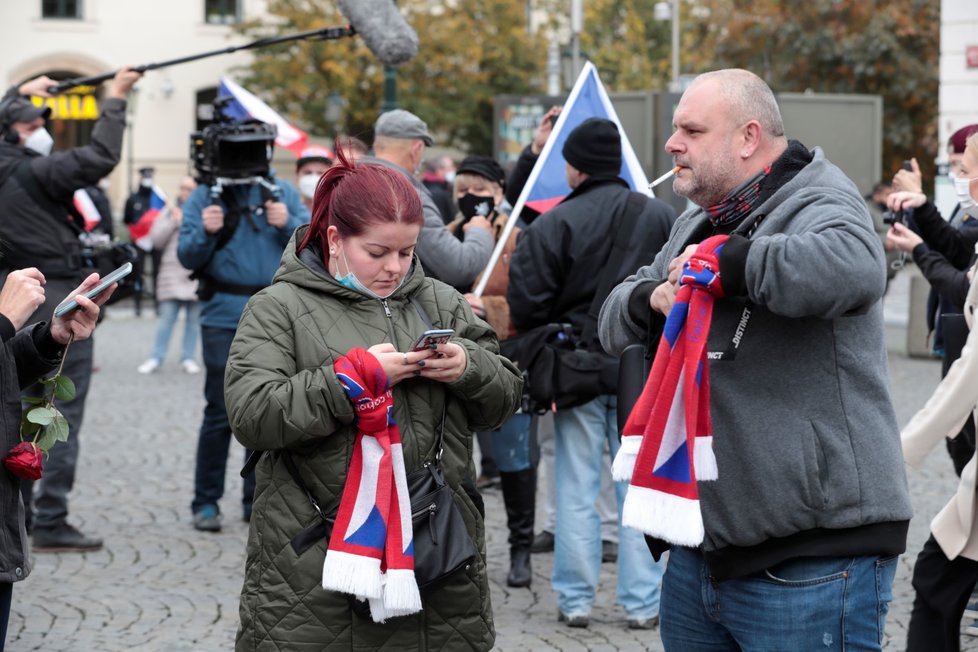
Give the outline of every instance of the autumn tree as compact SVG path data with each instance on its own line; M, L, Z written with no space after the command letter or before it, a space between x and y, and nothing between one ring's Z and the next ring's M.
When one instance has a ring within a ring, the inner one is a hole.
M439 145L454 145L483 154L492 154L493 97L500 94L540 94L547 44L528 34L524 2L517 0L401 0L398 5L420 37L419 55L396 70L398 104L422 117L441 138ZM356 37L339 41L311 41L254 50L254 59L242 82L313 135L331 135L334 130L368 137L383 101L384 67L361 41ZM246 23L240 29L251 38L346 24L332 0L268 0L268 11L276 20L275 25ZM329 102L343 101L345 110L341 124L330 124L326 118Z
M933 179L937 140L939 22L940 0L810 0L804 3L785 0L686 0L683 39L686 64L684 72L699 72L716 68L741 67L757 73L777 92L805 92L879 94L883 99L883 171L887 178L897 171L901 160L916 156L922 165L925 179Z

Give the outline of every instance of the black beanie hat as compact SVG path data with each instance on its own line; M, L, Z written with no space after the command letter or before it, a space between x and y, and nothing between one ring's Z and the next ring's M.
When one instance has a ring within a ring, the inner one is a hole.
M600 118L589 118L577 126L568 136L562 150L563 157L573 168L590 175L606 174L619 175L622 163L621 142L619 131L614 122Z
M498 183L501 187L505 187L505 174L499 163L491 157L476 155L472 155L465 158L459 165L456 170L456 174L467 173L478 175L491 181Z

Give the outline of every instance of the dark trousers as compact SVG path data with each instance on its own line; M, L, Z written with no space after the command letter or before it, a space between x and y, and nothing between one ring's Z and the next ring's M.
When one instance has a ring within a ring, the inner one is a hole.
M195 471L195 494L191 507L194 513L205 505L217 505L223 494L228 455L232 434L226 410L224 394L224 375L231 345L235 334L235 330L207 327L201 327L203 358L206 372L204 392L206 403L199 435ZM245 480L242 501L245 511L250 512L255 490L255 476L253 471ZM248 451L244 451L247 460Z
M961 557L951 560L946 557L932 535L924 545L917 558L913 573L912 584L916 592L908 632L907 652L957 652L960 648L960 629L963 613L978 579L978 562Z
M10 612L12 596L12 583L6 582L0 582L0 652L4 650Z
M69 430L68 440L53 446L45 459L42 479L36 482L22 481L21 486L27 522L33 526L48 527L58 526L66 520L68 515L68 495L73 488L80 447L80 440L87 396L90 384L93 363L94 337L72 343L66 355L62 373L74 382L76 393L75 398L70 401L57 401L57 407L67 419ZM43 319L48 320L56 305L68 295L78 284L75 280L51 278L45 284L45 303L32 316L29 324ZM49 390L37 382L24 391L25 396L41 396Z

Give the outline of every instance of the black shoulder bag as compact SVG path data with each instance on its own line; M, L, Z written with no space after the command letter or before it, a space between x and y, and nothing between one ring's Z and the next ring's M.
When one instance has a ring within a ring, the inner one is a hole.
M601 307L619 278L620 266L648 199L644 194L631 192L625 205L609 258L601 272L595 294L588 311L588 320L579 344L570 324L545 324L500 342L501 353L518 365L524 376L523 410L528 412L545 413L554 405L558 408L569 408L583 404L602 394L613 393L617 387L617 361L600 351L593 351L585 348L594 338L597 331L597 322Z

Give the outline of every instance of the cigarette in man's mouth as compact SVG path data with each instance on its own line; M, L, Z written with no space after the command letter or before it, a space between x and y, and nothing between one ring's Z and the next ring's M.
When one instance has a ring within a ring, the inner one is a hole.
M649 185L649 190L657 186L671 177L681 169L681 166L677 165L669 171L653 181Z

